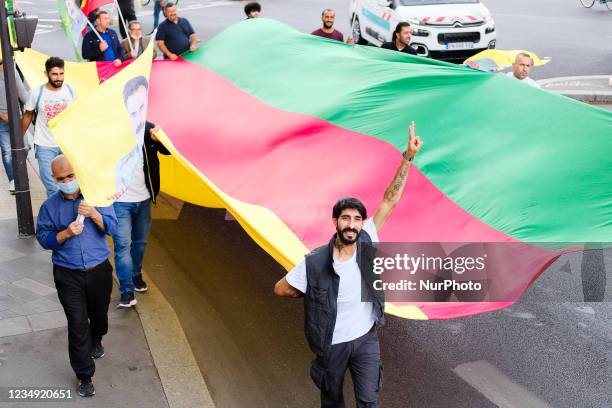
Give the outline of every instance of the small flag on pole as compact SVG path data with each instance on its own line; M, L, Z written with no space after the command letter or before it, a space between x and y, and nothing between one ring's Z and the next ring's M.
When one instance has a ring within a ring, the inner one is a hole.
M76 5L73 0L58 0L58 9L62 28L72 45L76 57L78 61L81 61L81 57L79 51L79 46L78 42L82 32L87 24L87 17Z

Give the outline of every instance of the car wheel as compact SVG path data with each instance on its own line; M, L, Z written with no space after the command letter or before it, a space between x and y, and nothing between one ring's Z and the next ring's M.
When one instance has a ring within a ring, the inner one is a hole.
M361 29L358 17L354 15L351 26L352 26L352 33L354 44L366 45L368 42L364 39L363 38L361 33Z

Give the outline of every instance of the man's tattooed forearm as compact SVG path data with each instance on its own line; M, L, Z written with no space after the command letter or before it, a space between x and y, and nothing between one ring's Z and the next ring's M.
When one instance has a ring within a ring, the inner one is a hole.
M401 191L405 183L408 172L408 166L405 166L399 171L391 185L387 190L385 194L386 199L391 200L396 200L397 196Z

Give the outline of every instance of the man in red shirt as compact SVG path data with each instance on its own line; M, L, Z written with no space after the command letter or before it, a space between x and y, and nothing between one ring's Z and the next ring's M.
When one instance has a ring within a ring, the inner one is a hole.
M323 27L312 32L311 34L313 35L331 39L341 42L344 42L343 34L339 31L334 29L335 14L334 10L330 9L325 9L322 13L322 17ZM348 37L347 43L352 44L352 38Z

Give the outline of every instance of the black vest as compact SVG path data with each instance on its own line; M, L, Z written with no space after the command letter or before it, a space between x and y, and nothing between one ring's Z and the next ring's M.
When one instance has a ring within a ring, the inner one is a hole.
M333 251L336 234L328 244L317 248L305 256L307 280L307 286L304 298L305 334L310 348L316 355L324 355L330 349L337 316L337 301L340 277L333 270ZM362 290L367 290L368 295L367 299L373 302L377 323L382 326L384 322L384 296L373 290L372 281L373 260L375 253L375 249L371 244L371 237L362 229L357 244L356 260L360 268L362 279Z

